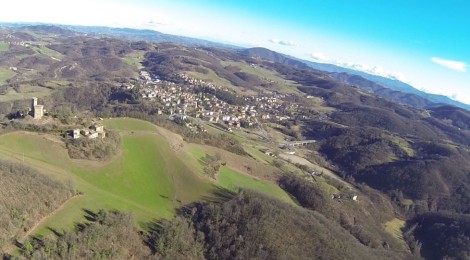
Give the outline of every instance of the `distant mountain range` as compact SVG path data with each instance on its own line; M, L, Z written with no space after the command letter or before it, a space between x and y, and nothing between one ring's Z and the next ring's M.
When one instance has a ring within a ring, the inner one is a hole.
M328 72L333 77L342 82L347 83L392 101L420 108L430 108L443 105L450 105L466 109L470 111L470 105L453 100L446 96L427 93L417 89L401 81L380 76L370 74L360 71L342 67L331 64L317 63L300 59L275 52L265 48L252 48L242 51L247 55L254 56L303 69L311 68L316 70Z
M34 30L40 30L47 31L50 33L59 33L63 34L65 30L94 35L105 35L139 41L164 42L173 42L187 45L208 46L218 46L228 48L241 48L232 45L195 38L175 35L167 34L152 30L144 29L118 28L99 26L91 26L69 25L55 24L33 23L0 23L0 27L25 27L34 26Z
M292 66L299 68L306 69L310 68L321 71L329 72L331 76L342 82L347 83L392 101L420 108L429 108L444 105L450 105L466 109L470 111L470 105L459 102L443 95L430 94L415 88L410 85L395 79L374 75L361 71L330 64L311 62L275 52L265 48L252 48L241 50L247 55L254 56ZM64 30L96 35L106 35L134 40L141 40L155 42L172 42L195 46L201 46L221 47L235 49L242 49L241 47L195 38L166 34L152 30L144 30L125 28L115 28L96 26L56 25L37 23L0 23L0 26L7 27L18 27L33 26L37 29L47 30L52 33L63 33Z
M447 104L463 108L470 110L470 105L454 100L448 97L443 95L431 94L417 89L410 85L398 80L380 76L374 75L360 71L346 68L330 64L325 64L312 62L308 61L304 61L307 65L315 69L339 74L348 74L353 75L357 75L363 77L363 78L378 84L386 88L397 91L410 94L414 94L426 99L436 104ZM350 83L354 84L354 77L344 80ZM338 78L343 78L339 75Z

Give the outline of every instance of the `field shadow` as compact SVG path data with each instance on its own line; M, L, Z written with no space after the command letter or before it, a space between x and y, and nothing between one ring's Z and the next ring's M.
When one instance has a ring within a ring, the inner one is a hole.
M52 232L56 237L61 237L65 234L58 231L58 230L48 226L47 229L48 230Z
M153 235L161 233L165 222L169 220L159 219L153 219L152 221L148 222L139 222L139 224L145 231L147 239L144 240L144 244L151 250L153 254L157 253L157 238L158 236Z
M85 217L86 220L94 222L97 221L97 213L93 212L93 211L88 209L82 208L82 209L85 213L84 217Z
M221 187L214 185L212 185L212 189L209 195L203 196L202 199L203 202L216 203L228 201L237 195L237 193Z

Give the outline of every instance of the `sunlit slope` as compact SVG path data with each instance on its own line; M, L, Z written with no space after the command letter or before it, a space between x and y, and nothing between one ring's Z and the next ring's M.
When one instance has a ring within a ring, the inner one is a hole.
M21 161L48 175L65 182L71 182L75 189L84 194L67 203L41 225L35 234L45 234L53 230L67 229L82 221L87 210L96 211L103 208L134 212L140 225L159 218L171 218L180 206L196 201L215 200L218 192L235 187L245 187L261 191L284 200L290 200L287 194L276 185L262 180L256 180L237 172L223 168L218 181L211 180L202 174L201 168L188 162L187 158L194 156L183 149L175 152L171 143L182 141L181 137L144 121L132 119L111 119L104 121L105 127L119 132L122 138L121 150L112 160L105 162L70 159L64 144L59 138L51 135L19 131L0 135L0 157Z
M61 143L47 135L41 135L23 132L14 132L0 136L0 153L3 157L14 158L34 167L47 174L65 181L69 181L73 183L76 189L84 194L66 206L55 216L45 223L45 227L59 228L70 227L76 222L82 219L85 210L96 210L103 208L133 211L136 215L139 222L146 222L156 218L168 218L174 215L174 208L193 201L201 200L205 195L212 193L212 185L189 170L169 149L164 137L154 132L122 133L122 151L117 157L106 163L91 162L69 159L65 147Z

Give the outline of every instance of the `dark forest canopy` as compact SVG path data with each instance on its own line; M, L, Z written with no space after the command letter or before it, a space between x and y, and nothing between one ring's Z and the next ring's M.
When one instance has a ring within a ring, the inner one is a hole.
M77 231L67 231L55 239L48 237L27 242L23 248L21 257L36 259L88 259L92 258L109 259L135 258L140 259L401 259L407 255L390 249L366 247L358 242L353 236L320 213L296 207L251 191L244 191L228 201L221 203L199 204L187 207L173 220L148 224L153 231L148 235L141 234L134 228L132 216L126 213L104 211L88 212L89 223L77 225Z

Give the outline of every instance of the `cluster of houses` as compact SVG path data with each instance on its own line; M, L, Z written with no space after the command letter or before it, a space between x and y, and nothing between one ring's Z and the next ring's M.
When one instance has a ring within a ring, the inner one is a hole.
M144 70L140 72L141 85L140 92L143 98L157 102L161 104L158 114L166 114L171 116L184 118L189 116L211 122L218 123L222 122L230 128L249 127L254 125L260 119L274 121L281 121L291 119L292 106L298 105L283 101L287 95L274 92L267 94L261 94L254 96L236 97L244 99L246 105L236 105L230 104L218 98L210 92L215 91L225 91L230 92L230 95L236 95L228 89L182 74L175 75L185 83L179 84L159 79L158 76L152 75ZM131 89L135 86L133 84L122 85L122 88ZM200 92L201 87L212 91Z
M99 124L94 124L88 128L84 128L80 129L79 128L71 130L70 133L73 139L85 138L92 139L100 138L103 139L106 137L106 133L104 130L104 126Z

